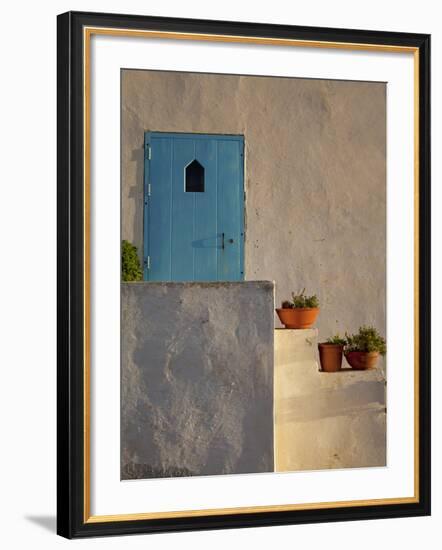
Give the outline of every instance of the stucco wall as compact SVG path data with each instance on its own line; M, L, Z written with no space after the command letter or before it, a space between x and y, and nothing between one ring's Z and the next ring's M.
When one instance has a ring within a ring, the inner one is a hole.
M273 324L274 286L269 281L239 283L121 283L122 324L121 419L121 479L186 475L207 475L273 471Z
M313 330L275 330L275 471L310 470L336 468L386 466L386 419L385 396L385 374L381 366L371 371L352 371L343 359L343 371L335 373L319 372L317 353L318 331Z
M142 249L143 191L143 135L146 130L158 131L243 134L245 138L245 181L246 203L245 278L251 280L276 280L276 302L289 297L291 291L305 288L319 295L322 309L317 325L323 339L336 331L355 330L363 323L373 323L385 334L385 314L386 118L386 84L378 83L221 75L124 70L122 74L122 236Z

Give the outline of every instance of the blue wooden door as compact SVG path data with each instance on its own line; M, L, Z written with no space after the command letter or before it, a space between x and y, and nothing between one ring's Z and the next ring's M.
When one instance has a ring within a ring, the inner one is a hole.
M157 133L146 132L145 137L144 224L144 279L154 281L235 281L243 279L244 206L243 171L243 136Z

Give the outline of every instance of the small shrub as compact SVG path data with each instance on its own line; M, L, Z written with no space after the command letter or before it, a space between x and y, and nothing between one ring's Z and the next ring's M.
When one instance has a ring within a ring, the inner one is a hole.
M346 334L346 352L354 351L367 352L378 352L382 355L386 355L386 341L379 333L375 327L363 325L359 329L358 333L351 335Z
M347 342L348 341L344 338L343 338L338 334L328 338L326 341L326 343L345 346Z
M122 240L122 280L125 282L140 281L143 279L143 275L140 263L137 252L137 248L126 240Z
M289 308L319 308L319 303L318 299L316 295L306 296L305 293L305 287L299 294L292 293L292 301L287 300L282 302L282 308L286 309Z

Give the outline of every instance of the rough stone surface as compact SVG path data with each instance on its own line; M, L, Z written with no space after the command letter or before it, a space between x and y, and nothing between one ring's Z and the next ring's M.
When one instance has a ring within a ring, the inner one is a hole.
M386 253L386 89L385 83L185 73L176 72L124 70L122 76L122 237L142 248L143 216L143 135L146 130L156 131L243 134L245 139L245 190L246 196L245 279L275 280L277 302L289 297L291 291L306 287L308 292L317 292L322 306L317 325L323 340L335 332L356 331L362 323L373 323L385 335Z
M324 373L319 371L319 360L317 352L318 330L275 330L275 471L315 470L333 468L386 466L386 433L385 376L382 367L369 371L344 370L337 373ZM344 358L344 368L348 367Z
M121 445L121 479L188 475L208 475L274 471L273 441L273 326L274 284L269 282L247 282L243 283L122 283L121 288L122 322Z

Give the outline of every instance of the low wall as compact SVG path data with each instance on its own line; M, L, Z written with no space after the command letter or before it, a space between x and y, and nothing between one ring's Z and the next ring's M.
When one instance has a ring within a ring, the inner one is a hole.
M273 398L273 329L274 283L257 281L233 283L122 283L121 288L122 325L121 394L121 479L191 475L208 475L274 471Z
M314 329L308 330L275 330L275 471L314 470L318 469L381 466L386 465L386 432L385 377L382 367L369 371L354 371L346 368L337 373L320 373L317 360L318 331Z

